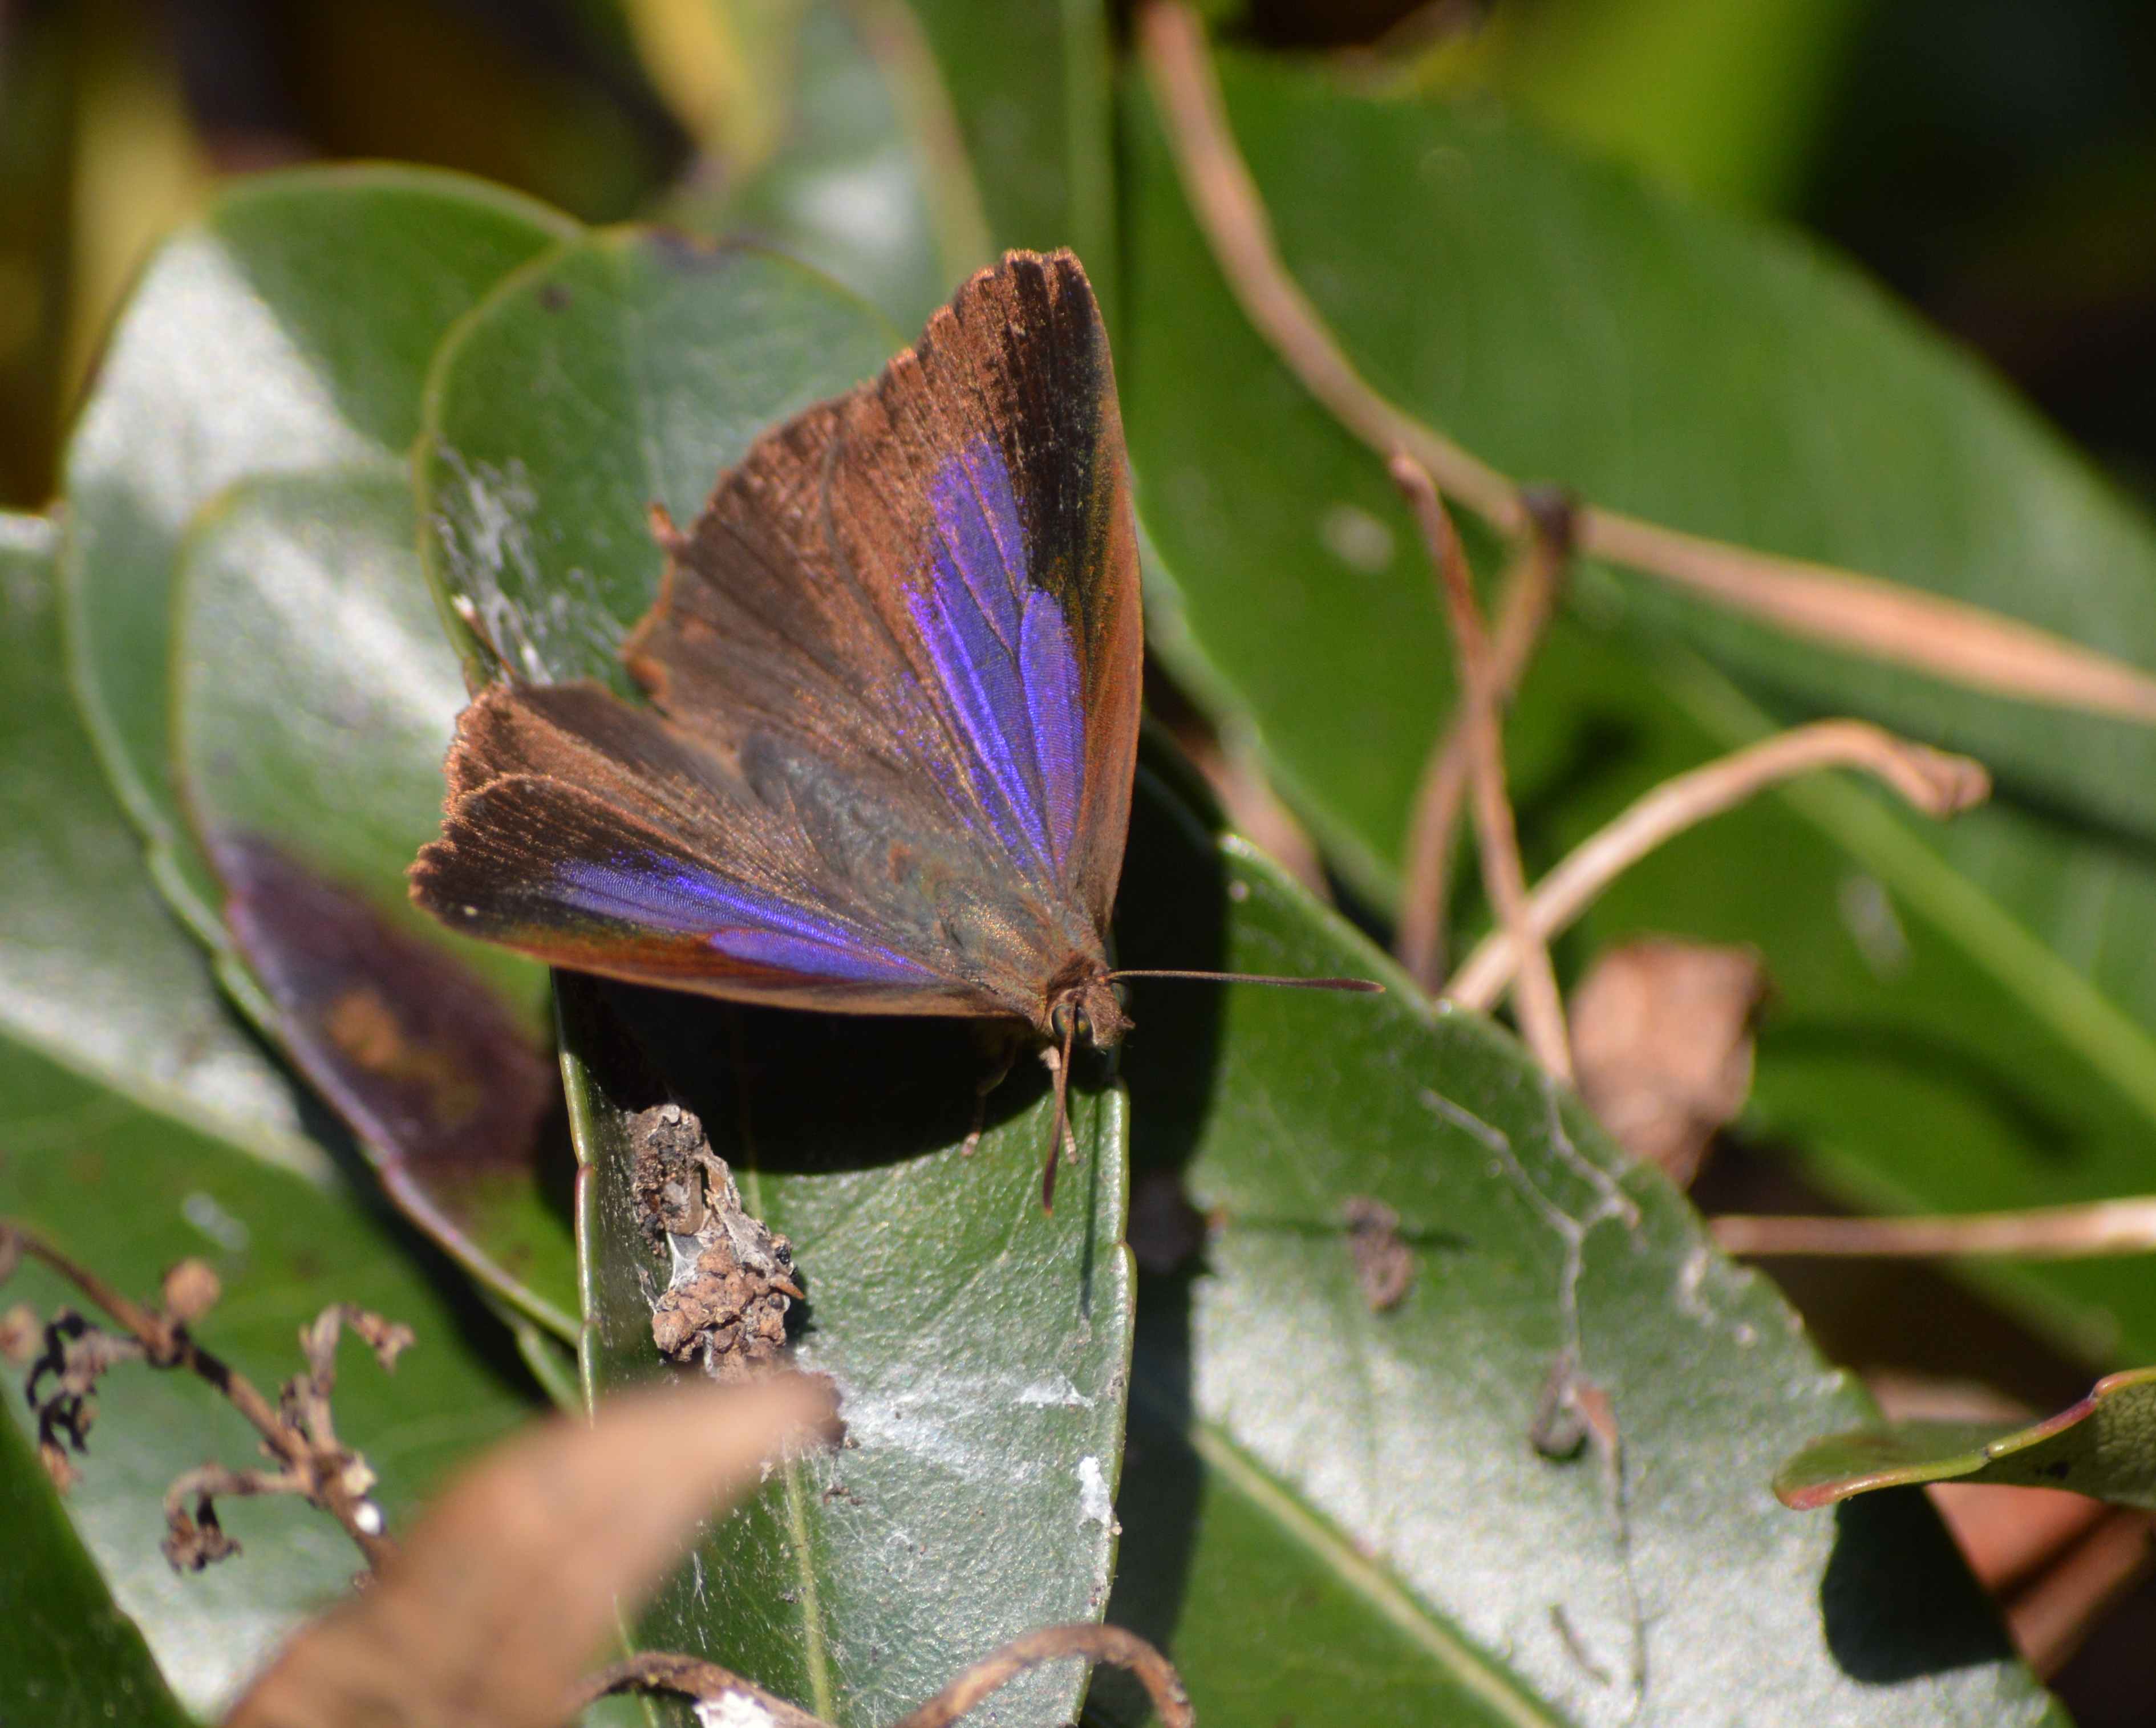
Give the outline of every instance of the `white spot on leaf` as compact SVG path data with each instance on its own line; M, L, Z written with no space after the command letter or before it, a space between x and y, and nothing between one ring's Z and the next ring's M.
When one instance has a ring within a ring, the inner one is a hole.
M1342 501L1330 507L1319 520L1318 534L1321 542L1332 555L1361 574L1380 574L1391 565L1394 551L1394 535L1386 524L1361 507Z
M1112 1500L1099 1459L1091 1454L1081 1459L1077 1469L1081 1493L1080 1520L1082 1525L1098 1523L1116 1535L1121 1529L1113 1519Z

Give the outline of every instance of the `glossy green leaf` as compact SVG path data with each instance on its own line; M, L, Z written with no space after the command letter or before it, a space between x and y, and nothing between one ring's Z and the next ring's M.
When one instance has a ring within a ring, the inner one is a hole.
M1596 502L1694 532L1863 571L1990 608L2144 665L2156 665L2156 536L2094 473L1982 372L1921 331L1854 276L1781 236L1670 204L1616 171L1578 163L1486 105L1383 100L1348 95L1312 71L1228 54L1220 61L1229 109L1291 269L1374 386L1509 474L1562 481ZM1383 895L1395 886L1408 792L1442 700L1436 615L1427 572L1397 517L1336 479L1342 464L1304 464L1341 440L1241 318L1194 229L1146 98L1135 90L1129 111L1132 303L1122 358L1126 409L1147 524L1175 582L1199 681L1257 731L1291 791L1363 887ZM1800 705L1852 710L1979 756L2001 774L2084 816L2156 834L2156 731L1989 697L1784 638L1630 574L1597 585L1605 607L1696 642L1722 663Z
M855 1444L834 1458L793 1465L749 1516L718 1531L647 1617L641 1636L659 1646L722 1651L766 1684L844 1723L875 1722L911 1705L997 1642L1041 1623L1097 1614L1106 1602L1112 1536L1106 1500L1118 1472L1130 1310L1122 1234L1124 1118L1118 1095L1081 1091L1075 1120L1089 1155L1047 1219L1037 1194L1050 1126L1043 1074L1029 1059L993 1101L992 1132L970 1159L959 1151L988 1054L973 1050L963 1028L746 1012L558 980L579 1155L588 1388L659 1375L646 1282L665 1283L622 1192L626 1113L670 1099L690 1104L742 1177L750 1208L792 1238L810 1298L800 1357L837 1377ZM430 387L429 517L442 530L441 574L532 674L621 677L613 646L652 599L660 565L644 514L654 497L687 523L717 474L767 424L873 370L896 343L871 312L797 264L746 250L709 252L632 232L596 238L506 283L447 349ZM1079 1678L1069 1670L1040 1673L1006 1698L1018 1720L1072 1710Z
M446 342L430 377L418 474L429 574L451 601L466 606L522 675L536 678L598 677L629 688L615 649L655 594L663 560L644 513L656 501L684 526L694 520L717 477L766 427L873 372L897 342L870 309L800 264L742 247L706 248L658 231L620 229L568 246L506 280Z
M706 167L663 203L658 214L675 226L764 244L819 269L876 306L901 330L917 329L969 272L990 261L969 167L962 158L940 159L923 146L923 126L935 123L944 101L932 62L917 48L901 0L862 8L835 0L816 0L764 20L783 40L762 44L778 136L771 154L745 173L716 174Z
M995 245L1042 250L1071 246L1084 259L1112 331L1116 320L1117 222L1110 9L1099 0L1024 0L984 8L964 0L911 0L938 65Z
M208 218L178 233L151 264L116 329L66 452L67 537L64 551L71 670L99 751L128 811L149 843L159 885L206 941L223 945L216 889L187 836L172 777L167 683L171 595L180 539L193 511L222 488L249 474L347 465L395 466L416 433L423 370L444 329L505 273L574 229L567 219L512 194L457 177L410 168L305 170L248 180L223 197Z
M0 515L0 685L10 693L0 738L0 871L8 888L0 898L0 1034L148 1108L186 1122L257 1157L320 1178L330 1167L301 1124L303 1106L290 1084L221 1001L203 956L162 905L143 869L141 844L110 795L67 691L54 581L59 536L43 519Z
M38 1461L33 1439L17 1423L0 1421L0 1539L9 1561L0 1571L0 1719L33 1721L49 1728L105 1728L115 1720L150 1728L185 1728L190 1720L169 1691L136 1627L118 1611Z
M1796 1519L1772 1501L1765 1484L1793 1440L1866 1408L1845 1377L1826 1372L1768 1284L1715 1254L1685 1202L1655 1173L1631 1167L1505 1037L1471 1015L1431 1013L1363 941L1240 841L1220 845L1158 794L1142 801L1125 882L1120 951L1127 962L1386 976L1396 987L1379 999L1230 987L1195 1010L1164 983L1137 986L1126 1061L1139 1169L1176 1175L1209 1228L1181 1273L1146 1280L1133 1378L1133 1443L1121 1515L1132 1532L1116 1609L1214 1678L1227 1719L1409 1721L1851 1723L2057 1721L1927 1509L1881 1503L1831 1520ZM1553 1363L1569 1351L1579 1378L1606 1396L1619 1442L1614 1479L1590 1441L1568 1459L1546 1457L1528 1439ZM1341 1210L1351 1195L1373 1197L1397 1213L1415 1279L1399 1305L1374 1313L1361 1294ZM1403 1707L1403 1679L1428 1675L1430 1689ZM1336 1637L1361 1663L1324 1662Z
M206 961L150 887L137 837L109 792L67 697L53 582L53 546L44 524L0 518L0 683L12 696L0 743L0 840L11 891L0 905L0 1213L23 1219L126 1290L147 1294L172 1260L198 1254L217 1267L228 1293L203 1335L269 1392L297 1368L296 1329L331 1300L357 1300L413 1325L421 1341L392 1381L353 1361L339 1384L339 1428L381 1470L384 1503L398 1518L453 1464L532 1407L496 1323L449 1297L421 1246L373 1216L301 1126L312 1106L249 1038L218 997ZM205 1385L122 1368L100 1390L99 1419L67 1508L123 1612L135 1618L177 1694L198 1711L225 1700L274 1641L346 1584L357 1557L341 1533L295 1505L256 1500L228 1509L247 1553L198 1577L175 1577L158 1551L165 1486L212 1456L243 1466L254 1460L253 1433ZM0 1294L44 1312L70 1298L49 1275L26 1266ZM18 1422L25 1415L18 1391L5 1398Z
M544 1192L545 1161L567 1151L544 1132L558 1105L546 968L508 951L453 936L410 904L404 869L439 826L443 757L466 691L420 567L408 480L401 473L357 469L242 481L201 513L182 549L176 599L173 731L181 781L198 840L224 882L235 955L273 1014L269 1028L351 1124L398 1204L496 1292L573 1340L574 1253L564 1207Z
M2156 1368L2107 1376L2078 1403L2037 1424L1912 1422L1855 1431L1814 1442L1784 1464L1775 1478L1776 1494L1793 1509L1812 1510L1877 1489L1948 1480L2061 1489L2126 1506L2156 1511Z
M0 1050L41 1051L103 1079L132 1080L132 1090L198 1120L256 1119L254 1151L295 1161L313 1161L280 1079L222 1013L200 955L168 919L142 876L139 845L105 792L60 682L53 582L58 536L43 520L0 515L0 681L12 694L0 787L0 858L11 891L0 905ZM0 1715L69 1728L116 1720L183 1722L137 1629L119 1610L53 1492L25 1431L8 1423L0 1428L0 1539L10 1560L0 1571ZM0 1167L34 1151L17 1138L28 1113L12 1090L0 1093L7 1127ZM19 1299L0 1286L0 1306Z
M725 1652L731 1664L846 1728L892 1720L999 1643L1039 1626L1100 1616L1107 1599L1116 1531L1109 1501L1119 1472L1132 1316L1132 1274L1122 1243L1128 1113L1119 1089L1074 1090L1072 1121L1083 1161L1062 1172L1054 1215L1042 1214L1040 1182L1054 1112L1039 1066L1029 1059L992 1101L991 1128L970 1157L960 1149L984 1056L958 1026L737 1010L652 992L632 995L563 975L565 1039L581 1157L580 1230L587 1256L587 1384L593 1397L670 1373L652 1344L651 1295L668 1270L644 1238L629 1180L630 1113L672 1099L695 1110L741 1182L747 1209L789 1238L808 1301L795 1362L835 1380L849 1439L843 1451L790 1463L757 1501L713 1531L640 1621L642 1646ZM1076 1707L1083 1674L1067 1664L1034 1673L998 1696L998 1720L1065 1720Z

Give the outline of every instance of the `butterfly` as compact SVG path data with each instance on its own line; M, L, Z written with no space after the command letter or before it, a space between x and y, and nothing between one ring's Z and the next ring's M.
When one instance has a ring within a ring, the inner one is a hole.
M448 758L445 822L409 871L413 899L450 926L574 970L752 1002L848 1013L967 1016L1024 1023L1046 1047L1055 1077L1059 1142L1074 1040L1111 1048L1127 1029L1106 939L1128 826L1137 740L1142 638L1137 539L1109 348L1094 295L1074 254L1014 253L972 278L876 377L767 432L720 480L688 531L653 507L666 567L657 599L622 649L648 705L628 704L594 682L490 686L462 713Z

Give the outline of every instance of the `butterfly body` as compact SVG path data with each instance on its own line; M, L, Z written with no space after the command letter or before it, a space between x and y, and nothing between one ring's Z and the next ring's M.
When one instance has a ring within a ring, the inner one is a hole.
M413 897L449 925L571 968L740 1000L841 1012L960 1015L1023 1021L1045 1039L1113 1044L1127 1025L1110 979L1106 936L1127 831L1137 737L1141 639L1136 541L1106 341L1084 274L1070 254L1014 254L971 280L877 378L767 433L720 482L689 531L654 515L668 567L657 601L624 648L644 706L588 683L490 687L464 713L449 755L444 829L413 866Z

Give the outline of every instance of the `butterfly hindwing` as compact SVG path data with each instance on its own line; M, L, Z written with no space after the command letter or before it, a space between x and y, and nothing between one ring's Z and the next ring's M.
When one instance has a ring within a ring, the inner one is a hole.
M1016 255L973 279L877 379L767 433L721 482L691 532L670 536L666 587L625 650L654 706L635 709L590 687L490 690L459 725L445 833L414 867L414 894L451 921L571 967L751 999L870 1011L1017 1014L1040 1022L1053 975L1078 957L1098 958L1122 857L1136 742L1140 643L1135 545L1106 341L1081 270L1070 254Z
M649 711L631 708L594 685L533 688L495 687L465 712L450 760L451 798L443 838L424 850L413 872L414 894L450 926L575 969L735 997L873 1012L982 1013L977 992L932 971L794 863L801 835L741 782Z

